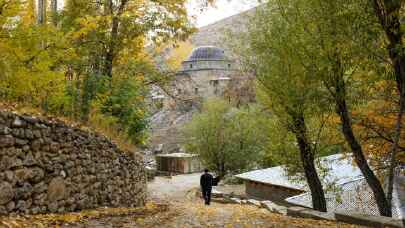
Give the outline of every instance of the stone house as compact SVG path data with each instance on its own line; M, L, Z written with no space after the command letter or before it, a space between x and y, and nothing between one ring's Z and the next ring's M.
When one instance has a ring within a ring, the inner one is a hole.
M162 172L166 172L178 174L183 174L199 172L202 170L202 166L198 158L198 155L182 153L173 153L171 154L161 154L156 156L157 168L158 171Z
M290 180L286 172L282 166L272 168L253 171L237 175L237 177L244 180L245 186L245 191L247 196L251 198L262 199L270 200L280 204L285 204L285 199L287 198L305 193L305 186L301 183L295 182Z
M378 215L378 209L371 191L360 171L357 166L355 166L351 155L334 154L320 159L319 164L322 164L322 169L318 164L318 171L321 177L325 191L325 195L327 202L327 208L329 212L340 211L348 211L366 214ZM294 180L289 177L283 166L279 166L266 169L252 171L235 176L245 181L246 195L252 198L265 199L284 204L301 206L311 208L312 206L312 201L308 186L304 180ZM405 189L403 185L405 185L403 176L397 174L393 197L393 217L400 218L404 218L404 206ZM326 172L320 171L325 170Z

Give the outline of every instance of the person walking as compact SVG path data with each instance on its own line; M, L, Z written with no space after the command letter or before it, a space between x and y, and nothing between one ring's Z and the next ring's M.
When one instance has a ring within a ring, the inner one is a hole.
M206 205L210 205L212 188L213 184L213 176L210 174L208 169L205 169L203 174L200 179L200 183L203 196Z

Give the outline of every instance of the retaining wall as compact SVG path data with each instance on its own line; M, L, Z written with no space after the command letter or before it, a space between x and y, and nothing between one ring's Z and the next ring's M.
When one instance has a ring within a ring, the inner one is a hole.
M62 122L55 120L34 118L0 110L0 214L19 213L33 214L51 212L67 212L104 206L143 206L146 199L146 177L141 158L137 155L122 151L104 136L69 126Z

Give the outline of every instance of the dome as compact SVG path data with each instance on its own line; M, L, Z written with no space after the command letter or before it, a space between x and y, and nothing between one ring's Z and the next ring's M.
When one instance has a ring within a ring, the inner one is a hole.
M203 46L201 47L195 48L190 56L187 61L206 60L225 60L227 59L224 53L224 50L220 48L212 46Z

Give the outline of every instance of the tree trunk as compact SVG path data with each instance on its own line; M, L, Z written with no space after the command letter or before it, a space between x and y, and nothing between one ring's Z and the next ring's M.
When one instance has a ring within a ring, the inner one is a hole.
M38 7L37 20L38 24L41 24L42 25L46 23L46 2L48 1L44 0L38 0Z
M112 77L113 63L115 58L117 54L116 45L118 37L119 25L119 18L122 14L128 2L128 0L121 0L116 16L114 13L114 9L113 11L114 5L113 6L114 3L110 0L108 2L107 8L108 7L110 8L104 11L107 12L112 16L112 20L110 37L110 41L104 56L104 63L103 74L107 76Z
M55 27L56 25L57 27L58 21L57 17L58 15L57 8L58 2L57 0L51 0L51 5L52 17L52 21Z
M219 176L222 177L226 175L225 164L226 163L221 163L220 172L219 171Z
M388 183L387 196L388 206L392 208L392 198L394 179L394 172L397 165L396 157L400 142L403 116L405 109L405 56L403 48L403 33L401 30L400 13L403 1L390 1L386 0L384 1L372 0L374 11L389 41L388 50L390 58L391 59L397 85L397 89L399 94L399 111L397 118L392 148L390 156L388 175Z
M403 97L401 95L400 100L400 109L397 118L395 129L394 142L390 156L390 161L388 173L388 185L386 197L387 197L388 205L391 209L392 207L392 198L394 185L395 169L397 165L397 161L396 157L399 146L399 142L401 137L401 131L403 115L405 110L405 101Z
M381 215L391 217L392 212L384 193L382 186L379 180L369 166L367 161L365 157L360 144L354 134L352 127L351 119L346 102L346 98L345 83L343 79L343 74L339 75L334 75L336 76L334 84L335 89L335 93L334 95L336 103L336 109L337 113L340 117L342 124L342 130L346 141L349 145L351 149L355 159L355 161L373 192L377 204Z
M301 160L304 170L307 182L309 186L311 192L312 198L312 204L314 209L319 211L326 212L327 208L325 197L321 182L317 173L315 166L315 160L313 151L309 140L307 136L307 129L304 117L302 113L297 115L293 115L294 126L293 130L297 140L299 147L300 152Z
M115 17L113 17L112 22L112 26L110 42L107 50L105 54L105 63L104 67L103 74L107 76L112 77L113 62L115 57L115 45L116 39L118 35L118 24L119 26L118 19Z

